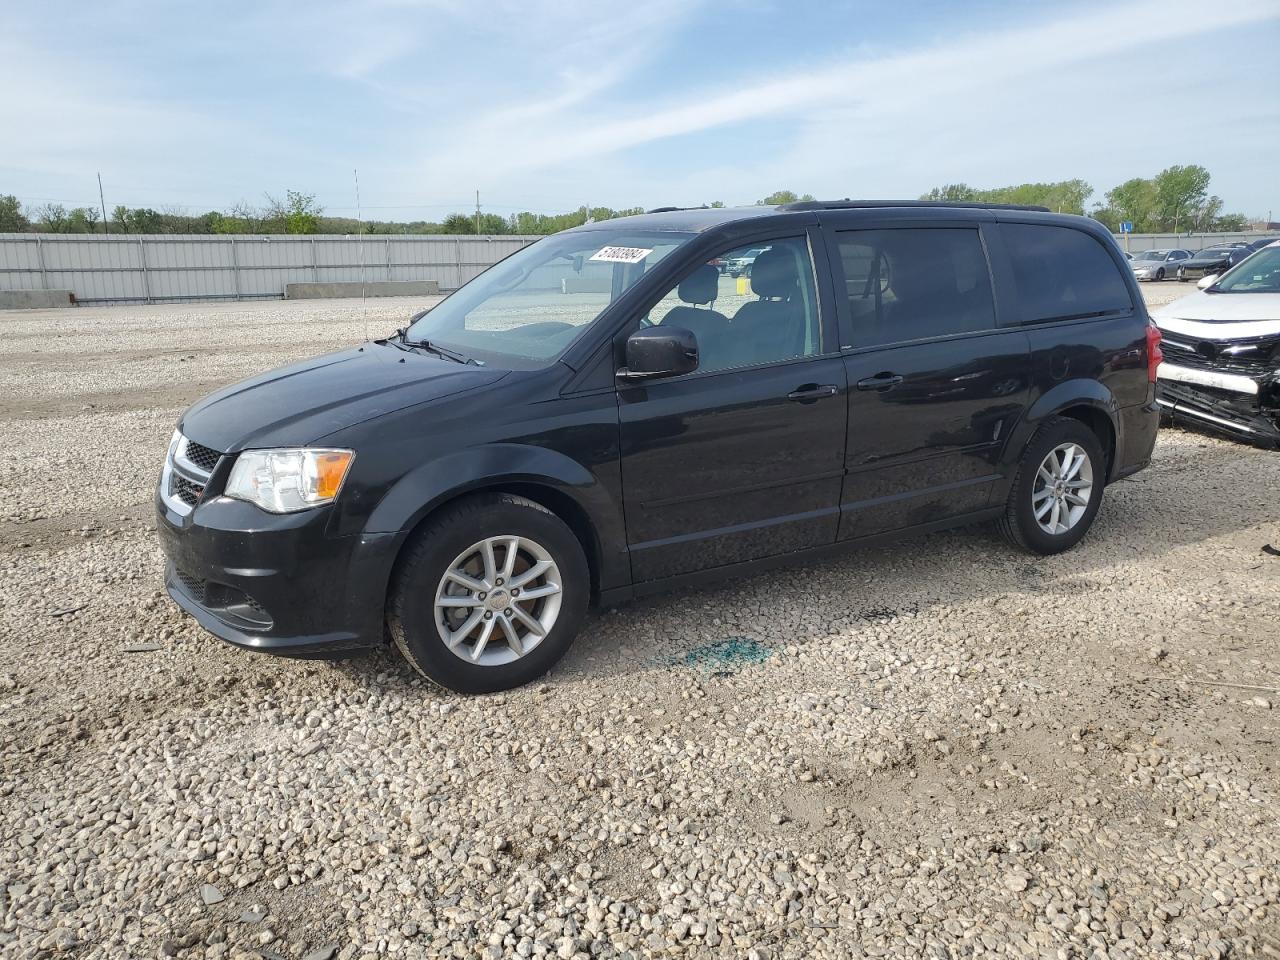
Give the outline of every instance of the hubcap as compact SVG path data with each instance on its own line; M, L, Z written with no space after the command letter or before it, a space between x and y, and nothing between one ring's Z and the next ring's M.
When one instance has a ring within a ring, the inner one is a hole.
M434 607L436 627L448 650L469 663L490 666L506 664L530 653L551 632L560 611L562 594L560 572L550 553L533 540L516 536L496 536L477 542L459 554L449 566L437 587Z
M1087 510L1093 491L1093 473L1091 460L1084 449L1073 443L1063 443L1049 452L1038 468L1032 494L1033 513L1041 529L1054 536L1066 533L1078 523Z

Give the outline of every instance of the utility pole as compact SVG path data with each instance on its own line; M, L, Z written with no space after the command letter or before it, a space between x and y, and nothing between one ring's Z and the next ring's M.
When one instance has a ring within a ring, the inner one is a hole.
M480 219L481 213L479 192L477 188L476 193L476 212L475 216L476 230L476 234L480 235Z
M109 224L105 209L105 202L103 192L102 182L100 172L97 175L100 197L100 202L104 226L104 234L109 234Z

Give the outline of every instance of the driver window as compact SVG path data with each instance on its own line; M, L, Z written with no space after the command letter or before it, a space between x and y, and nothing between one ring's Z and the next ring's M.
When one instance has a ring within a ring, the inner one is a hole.
M798 237L747 245L730 251L694 268L649 311L648 323L688 329L698 338L699 371L710 371L772 363L821 353L821 333L808 240Z

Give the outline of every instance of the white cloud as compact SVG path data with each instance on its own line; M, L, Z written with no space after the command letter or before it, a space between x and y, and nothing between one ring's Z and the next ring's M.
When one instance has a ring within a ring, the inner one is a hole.
M613 205L749 201L781 186L828 195L911 196L939 182L965 180L978 185L1083 176L1103 191L1123 176L1148 175L1169 162L1205 162L1230 207L1280 205L1267 163L1280 149L1280 124L1264 93L1280 17L1276 0L1233 0L1205 20L1201 3L1155 0L1067 9L1030 5L906 49L864 46L831 54L852 14L825 12L828 29L812 41L821 61L796 44L762 42L737 56L720 44L725 8L708 0L653 0L625 7L592 0L320 0L301 17L293 3L263 3L224 13L108 0L55 36L39 7L26 8L0 39L0 125L11 137L0 157L1 190L86 201L98 167L128 203L217 205L289 186L316 193L331 210L351 205L351 169L358 166L367 206L460 204L475 188L498 205L558 209L588 201ZM1269 51L1225 100L1215 85L1190 79L1240 76L1234 44ZM766 26L789 11L740 0L732 15ZM1129 78L1170 91L1150 110L1128 101ZM382 209L382 215L437 216L440 209Z
M1097 90L1096 62L1120 63L1132 50L1154 48L1180 38L1203 37L1241 25L1280 18L1280 8L1268 0L1242 0L1220 9L1206 22L1202 4L1191 0L1148 0L1142 3L1096 8L1036 25L975 32L916 50L805 67L761 80L745 66L744 74L717 88L686 89L652 109L617 117L586 102L522 117L519 110L505 109L477 119L450 138L451 147L425 157L425 167L433 180L485 175L491 180L529 181L540 170L580 168L590 180L593 160L663 140L705 133L742 124L787 121L801 131L793 149L762 164L749 154L711 183L708 177L691 177L704 197L716 187L757 192L767 184L799 183L801 173L822 181L872 150L881 166L898 162L885 158L915 142L938 141L941 128L960 134L958 127L990 117L985 99L1007 99L1009 91L1061 96L1077 76L1089 81L1093 106L1099 118L1130 116L1119 91ZM985 156L1004 151L1026 155L1025 144L986 141L980 146ZM1053 101L1030 105L1050 116L1061 111ZM1170 70L1168 87L1182 86ZM609 169L616 173L617 158L610 158ZM605 183L589 187L598 196Z

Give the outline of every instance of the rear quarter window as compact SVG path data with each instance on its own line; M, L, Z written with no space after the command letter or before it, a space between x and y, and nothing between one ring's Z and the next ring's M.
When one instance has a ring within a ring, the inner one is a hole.
M1019 317L1024 323L1094 316L1131 310L1133 305L1125 279L1107 249L1097 239L1082 231L1059 226L1004 223L999 226L1010 258L1019 306Z

